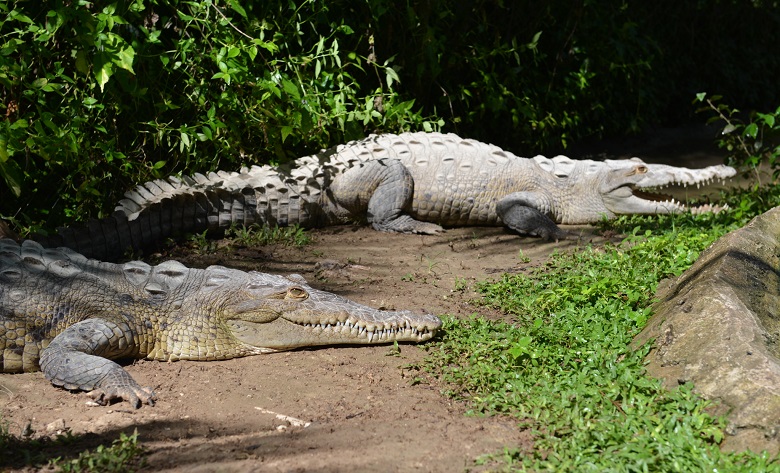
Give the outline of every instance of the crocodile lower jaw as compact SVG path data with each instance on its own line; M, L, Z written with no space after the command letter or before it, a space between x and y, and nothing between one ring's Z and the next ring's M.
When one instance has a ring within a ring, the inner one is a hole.
M709 213L717 213L730 209L727 204L720 205L710 204L689 205L684 202L677 200L670 195L642 190L635 189L633 192L634 197L637 197L647 201L663 203L677 208L679 212L689 212L695 215Z

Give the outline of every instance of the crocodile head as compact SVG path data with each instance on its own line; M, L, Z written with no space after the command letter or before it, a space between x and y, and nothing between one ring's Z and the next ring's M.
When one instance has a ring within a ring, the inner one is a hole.
M249 272L247 281L239 291L232 294L229 298L235 301L224 306L222 311L224 323L234 338L254 352L271 352L311 346L342 344L380 344L397 342L420 342L430 339L441 326L441 320L434 315L418 314L408 311L394 311L378 310L354 302L334 294L311 288L300 275L291 275L287 277L262 273ZM218 275L227 269L211 267L212 275Z
M606 217L610 219L622 214L665 214L689 211L693 213L717 212L726 208L712 205L690 207L658 191L669 186L685 187L695 185L699 187L708 185L714 181L723 181L736 175L736 169L723 165L711 166L699 169L693 169L657 164L648 164L637 158L599 161L587 160L576 160L563 156L551 158L537 156L532 159L540 168L555 177L544 184L551 189L538 189L533 196L524 198L533 202L538 209L549 213L557 223L570 224L586 224L596 222Z
M712 166L699 169L693 169L657 164L648 164L635 157L629 160L604 160L607 170L598 188L608 218L623 214L665 214L689 211L693 213L720 211L724 208L710 205L688 206L667 195L658 192L669 186L687 187L695 185L699 187L708 185L714 181L722 181L735 175L736 169L724 165Z

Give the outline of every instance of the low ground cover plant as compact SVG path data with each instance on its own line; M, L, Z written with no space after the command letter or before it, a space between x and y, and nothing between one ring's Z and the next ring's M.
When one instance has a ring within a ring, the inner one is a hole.
M726 198L735 206L750 200L749 211L695 216L624 217L603 226L630 234L622 243L598 248L588 246L576 252L553 255L547 263L525 274L505 275L498 281L482 283L480 303L501 309L509 321L490 321L475 315L465 321L447 317L441 342L433 346L423 367L446 383L448 395L469 401L474 414L502 413L516 418L519 426L535 433L535 446L530 452L506 446L506 450L481 460L495 462L498 469L542 471L780 471L780 463L766 454L730 454L719 451L726 420L711 415L710 404L694 395L690 384L670 391L645 375L643 360L648 347L633 352L628 345L650 317L650 303L659 280L680 274L696 260L700 252L725 233L741 226L752 216L779 203L777 187L757 193L737 193Z

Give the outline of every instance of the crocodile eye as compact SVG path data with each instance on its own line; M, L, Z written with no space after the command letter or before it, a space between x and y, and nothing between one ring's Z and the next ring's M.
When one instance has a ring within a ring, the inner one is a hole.
M642 165L638 165L640 166L637 166L636 171L637 174L644 174L648 172L648 170L647 166Z
M287 298L292 299L304 299L308 297L308 293L303 289L295 286L288 289L287 294Z

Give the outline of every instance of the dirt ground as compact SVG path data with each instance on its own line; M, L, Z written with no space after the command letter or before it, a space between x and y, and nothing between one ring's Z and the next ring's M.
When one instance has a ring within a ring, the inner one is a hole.
M467 406L441 395L442 386L434 378L414 385L418 373L404 367L423 358L425 346L401 345L400 355L393 356L390 346L328 348L292 351L220 362L136 362L126 368L141 385L153 387L159 398L155 406L134 410L126 403L103 407L88 407L86 396L53 387L40 373L0 376L0 409L13 434L33 430L33 437L65 431L84 438L87 446L99 439L109 440L136 428L148 453L146 471L306 471L449 472L466 470L480 454L500 452L504 446L532 447L532 437L509 418L465 416ZM473 313L496 317L489 310L472 305L474 282L522 270L541 261L555 249L575 249L577 241L553 243L513 235L500 228L470 228L450 230L439 236L413 236L380 233L364 227L342 226L312 231L313 243L304 247L272 246L255 248L227 247L207 255L177 247L172 256L190 266L202 267L211 264L276 273L300 273L314 286L374 307L415 310L466 317ZM603 240L587 227L582 227L586 239Z
M76 451L118 438L120 431L131 433L135 428L147 453L145 471L242 472L353 472L450 472L481 469L472 463L480 455L500 452L505 447L533 448L533 438L510 418L467 416L468 406L440 394L444 387L435 379L414 383L419 374L405 367L424 358L426 345L401 345L400 354L393 354L390 346L326 348L294 351L219 362L136 362L126 368L140 384L153 387L158 397L157 405L134 410L126 404L89 408L86 396L55 388L39 373L0 376L0 415L14 435L28 434L33 438L69 431L76 439L69 448ZM504 272L520 272L545 260L554 250L575 250L580 243L573 241L554 243L516 236L500 228L458 228L436 236L415 236L380 233L363 227L342 226L312 231L313 243L304 247L223 248L210 255L177 248L172 256L191 266L218 264L239 269L302 274L312 285L377 308L422 310L465 318L474 312L491 318L501 315L471 304L474 282L500 277ZM667 140L623 144L630 154L651 158L646 161L679 164L679 158L696 167L713 162L713 152L688 145L673 147ZM583 242L604 243L593 227L567 228L582 233ZM579 154L600 154L599 148L590 147ZM31 470L0 461L0 466ZM626 156L619 148L608 156ZM61 449L44 455L63 455Z

